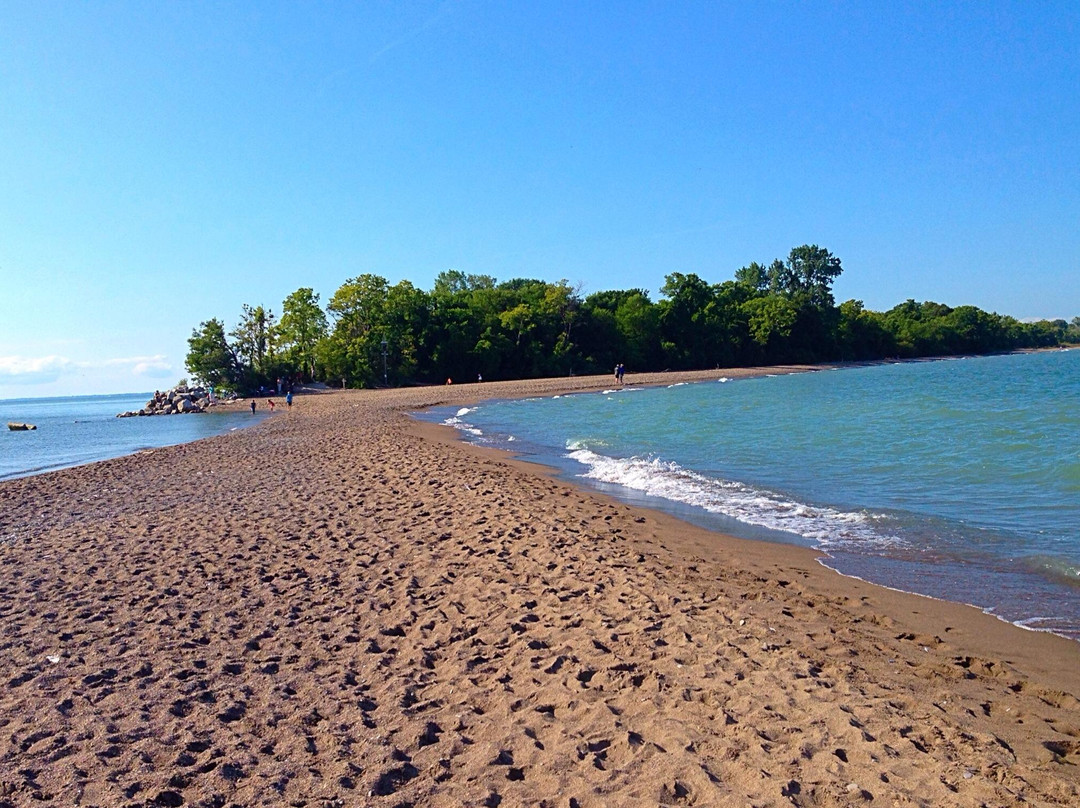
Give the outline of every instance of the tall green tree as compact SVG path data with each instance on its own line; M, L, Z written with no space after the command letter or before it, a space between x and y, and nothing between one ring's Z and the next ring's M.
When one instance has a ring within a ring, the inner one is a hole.
M577 333L583 369L588 372L610 371L615 364L622 363L633 371L651 370L662 366L663 358L660 351L660 308L650 300L648 291L641 289L601 291L591 294L581 303Z
M708 358L713 362L723 366L737 365L749 361L752 351L747 312L743 306L748 300L762 296L759 288L736 280L724 282L714 287L713 299L708 305L708 319L713 325L716 335L714 354Z
M283 303L282 315L277 327L277 336L282 349L290 363L308 379L313 379L316 372L316 348L319 342L328 335L328 319L319 304L319 295L313 292L313 288L301 288L287 296Z
M751 292L757 294L762 294L767 291L770 281L770 269L756 262L751 263L735 271L735 282L744 287Z
M495 278L489 275L475 274L467 274L458 270L447 270L436 276L432 294L437 295L451 296L470 292L479 289L493 289L497 284Z
M220 320L214 318L200 324L198 328L193 330L188 340L189 350L185 360L185 366L191 376L203 383L219 389L235 389L241 381L242 376L241 361L227 340L224 325Z
M666 297L660 304L659 324L662 350L669 365L675 369L684 369L710 366L717 346L717 322L707 314L708 306L714 299L714 290L709 284L694 273L685 274L676 272L667 275L660 293Z
M770 288L772 292L790 297L805 296L813 306L820 308L831 307L834 303L831 289L833 281L842 273L841 261L827 250L816 245L805 245L791 249L786 262L774 262L769 271Z
M333 378L343 378L346 384L371 386L382 382L385 374L399 380L415 377L420 367L422 341L429 312L428 296L408 281L403 281L391 288L385 278L372 274L364 274L348 280L336 291L327 308L335 321L332 334L320 355L331 366Z
M451 290L449 285L441 285L437 282L429 298L429 315L421 339L427 366L422 363L419 369L420 376L428 381L440 381L446 378L465 378L470 373L485 372L487 368L478 366L473 353L486 326L487 313L478 309L470 298L471 292L464 289ZM484 373L490 378L492 373Z
M347 385L373 385L381 375L381 341L383 337L381 326L384 318L389 285L385 278L372 274L363 274L347 280L336 292L326 308L335 320L330 347L324 356L334 368L334 377L340 375Z
M765 361L778 361L787 357L790 348L789 340L799 315L799 308L794 302L785 296L772 294L762 297L751 298L742 306L747 318L749 334L758 347Z
M584 299L582 306L580 322L577 335L581 348L583 366L577 368L578 372L594 372L611 369L625 353L622 338L616 322L615 311L618 305L617 297L625 293L611 291L593 293ZM629 363L632 368L642 366Z
M383 380L393 383L416 378L424 358L423 339L430 316L430 296L405 279L387 290L381 327L380 348L382 352L382 340L386 341L385 352L382 359Z
M447 378L460 380L475 378L478 373L489 380L524 376L515 363L513 353L515 345L504 329L500 315L519 301L517 294L504 288L489 275L476 275L450 270L439 275L428 298L429 315L422 339L428 367L420 369L421 378L440 382Z
M657 367L661 360L660 350L659 309L650 299L647 291L640 289L631 289L619 300L614 313L615 324L622 350L617 361L622 363L635 370L642 370Z
M253 307L244 303L241 317L237 326L231 333L235 352L244 359L252 377L251 382L254 386L267 381L274 371L273 362L275 350L274 336L275 330L275 318L272 312L260 305Z
M1067 323L1065 329L1063 339L1068 342L1073 344L1080 343L1080 316L1077 316Z
M866 310L862 301L853 299L843 302L838 308L838 318L836 330L837 356L842 360L862 360L889 356L897 354L895 341L884 326L880 314Z

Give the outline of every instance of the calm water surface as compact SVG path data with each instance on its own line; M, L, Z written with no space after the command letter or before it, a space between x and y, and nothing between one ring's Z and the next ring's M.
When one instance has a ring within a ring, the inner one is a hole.
M788 542L823 549L827 563L842 572L908 591L974 604L1019 624L1080 638L1080 350L885 365L647 389L633 388L532 400L488 402L473 408L434 411L421 416L452 424L476 442L513 450L560 469L567 476L637 504L660 508L709 527L743 537Z
M257 422L262 416L245 411L214 412L195 415L116 418L118 412L141 409L150 397L149 393L100 396L10 399L0 400L0 480L29 475L130 454L143 449L183 443L219 434ZM8 422L30 423L37 426L36 431L14 432L7 430Z

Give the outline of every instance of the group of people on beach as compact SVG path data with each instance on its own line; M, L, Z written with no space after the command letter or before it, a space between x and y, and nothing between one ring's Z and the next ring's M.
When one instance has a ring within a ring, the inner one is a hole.
M615 366L614 372L615 380L617 384L622 384L624 381L625 368L622 362Z
M291 410L293 398L293 391L289 389L285 396L287 408ZM257 407L256 400L252 399L249 406L253 415L255 414ZM272 398L267 401L270 412L273 413L275 408L275 403Z

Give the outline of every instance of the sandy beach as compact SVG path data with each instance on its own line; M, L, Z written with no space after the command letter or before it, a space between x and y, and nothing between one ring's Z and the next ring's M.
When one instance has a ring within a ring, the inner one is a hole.
M408 413L424 406L610 386L608 376L379 391L342 391L302 395L257 426L198 442L0 484L0 808L15 806L562 806L1080 806L1080 643L1024 630L967 607L891 591L832 573L807 549L733 539L569 486L536 466L458 442L451 430L415 421ZM640 385L753 373L727 371L626 377Z

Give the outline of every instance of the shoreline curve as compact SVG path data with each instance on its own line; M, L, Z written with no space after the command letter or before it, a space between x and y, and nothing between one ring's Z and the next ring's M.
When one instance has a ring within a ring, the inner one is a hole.
M408 413L427 406L609 386L604 376L297 396L293 409L238 432L0 484L0 781L0 805L59 804L626 805L659 804L773 805L1076 804L1080 799L1080 646L1058 636L1026 631L969 607L885 589L826 570L806 548L735 539L556 480L546 468L461 441L451 429L415 420ZM737 372L659 375L663 383Z

